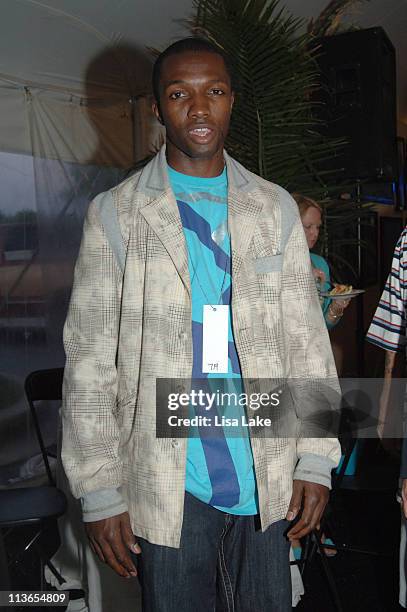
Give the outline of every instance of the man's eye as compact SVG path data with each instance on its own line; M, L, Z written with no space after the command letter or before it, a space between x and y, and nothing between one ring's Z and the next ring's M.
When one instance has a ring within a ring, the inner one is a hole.
M174 91L176 92L172 92L169 96L170 99L177 99L184 96L185 94L181 91Z
M213 88L212 90L211 88L211 93L215 94L216 95L224 95L224 91L218 88Z

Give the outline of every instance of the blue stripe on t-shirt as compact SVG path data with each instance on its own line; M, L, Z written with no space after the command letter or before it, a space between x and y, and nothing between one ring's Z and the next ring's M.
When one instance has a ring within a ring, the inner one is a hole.
M195 233L200 242L213 252L214 259L218 267L223 271L227 270L229 268L230 264L229 256L213 241L211 234L212 234L211 227L207 221L202 216L197 213L189 206L185 202L177 200L177 202L183 226L184 229L188 229Z

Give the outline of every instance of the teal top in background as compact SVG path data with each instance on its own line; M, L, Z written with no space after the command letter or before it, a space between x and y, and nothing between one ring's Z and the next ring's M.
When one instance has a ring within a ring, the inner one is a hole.
M329 266L326 260L321 256L312 252L310 252L311 263L313 268L319 269L323 271L325 275L325 282L321 284L320 288L321 292L330 291L331 287ZM336 325L338 321L331 323L327 321L326 316L327 311L332 300L329 298L320 298L321 307L323 312L326 325L328 329L332 329Z

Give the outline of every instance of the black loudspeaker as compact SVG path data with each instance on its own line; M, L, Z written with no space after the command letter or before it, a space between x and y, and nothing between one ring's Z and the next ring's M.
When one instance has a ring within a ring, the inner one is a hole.
M317 115L325 124L324 130L327 136L345 138L348 144L329 161L329 168L341 169L342 176L349 179L375 179L394 180L397 174L396 125L396 68L394 47L381 27L365 29L317 39L317 60L322 73L322 87L317 95L318 106Z

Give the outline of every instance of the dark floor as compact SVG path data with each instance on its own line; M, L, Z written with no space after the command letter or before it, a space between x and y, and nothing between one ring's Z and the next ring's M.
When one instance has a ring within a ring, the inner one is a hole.
M344 486L334 497L330 521L332 528L332 537L336 543L343 543L362 550L378 552L382 555L361 554L352 552L340 552L333 558L328 559L328 564L333 574L344 612L389 612L402 609L398 603L398 561L400 530L400 507L396 500L395 492L398 484L398 470L399 464L396 441L386 443L391 452L384 450L382 446L372 440L366 441L358 471L358 478L345 478ZM305 588L306 594L297 609L300 612L326 612L335 611L327 580L323 572L320 555L316 555L305 575Z
M398 551L400 531L400 509L395 497L399 461L396 450L397 444L390 445L390 453L372 441L366 444L360 464L358 483L362 486L368 486L370 490L341 489L335 496L330 518L333 540L360 548L379 551L387 556L378 556L340 551L335 558L327 560L340 596L343 612L390 612L403 609L398 606ZM316 555L305 570L305 596L296 609L300 612L336 612L322 568L320 555ZM39 568L37 554L28 554L26 561L14 564L11 569L12 589L38 589ZM14 535L8 539L8 549L14 551L29 536L30 530L26 528L18 538ZM55 549L57 545L56 531L51 531L44 539L50 550ZM355 485L351 478L344 485L348 487ZM63 611L63 607L45 609ZM370 477L363 479L363 472ZM45 608L29 608L41 610Z
M335 516L335 532L334 541L346 543L353 546L387 553L387 556L376 556L351 552L343 552L328 560L340 598L343 611L348 612L386 612L401 609L398 604L398 564L399 526L400 522L398 506L394 500L394 495L386 493L373 493L347 492L341 494L341 525ZM335 609L323 570L320 556L318 554L307 571L304 579L306 594L301 603L296 609L300 612L327 612Z

